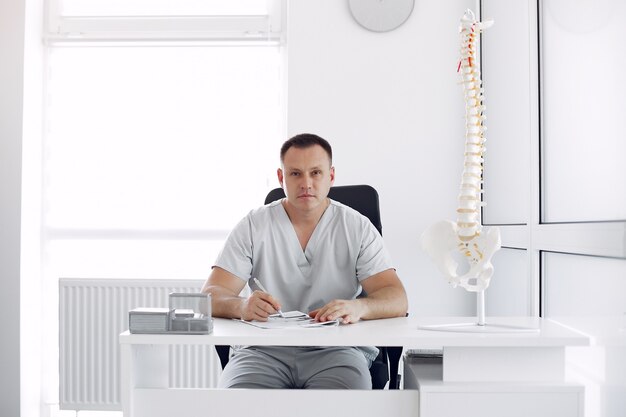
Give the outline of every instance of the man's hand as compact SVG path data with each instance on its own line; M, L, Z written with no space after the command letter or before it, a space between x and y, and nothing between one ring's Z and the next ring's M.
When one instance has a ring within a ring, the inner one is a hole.
M280 308L280 303L272 296L264 292L256 290L246 299L242 302L241 313L241 319L248 321L252 320L263 321L267 321L269 315L277 313Z
M201 292L211 294L212 310L213 317L234 318L248 320L266 321L270 314L276 313L281 306L277 299L266 293L261 291L256 291L248 298L239 297L239 295L247 282L225 270L218 267L214 267Z
M356 299L354 300L334 300L320 308L309 312L309 316L313 317L316 321L323 322L340 319L342 324L354 323L359 321L364 313L363 306L361 300Z
M404 317L407 312L408 303L405 290L394 269L388 269L363 280L361 283L367 296L363 298L359 298L352 300L333 300L322 307L309 313L310 316L321 322L339 319L345 324L358 322L360 320L364 320L397 317Z

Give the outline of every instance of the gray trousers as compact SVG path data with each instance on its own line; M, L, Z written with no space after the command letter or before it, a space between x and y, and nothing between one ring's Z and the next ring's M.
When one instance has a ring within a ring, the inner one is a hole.
M285 389L289 388L302 389L372 389L371 378L369 371L370 360L366 358L362 351L355 347L295 347L273 346L250 346L236 350L223 371L219 383L219 388L244 388Z

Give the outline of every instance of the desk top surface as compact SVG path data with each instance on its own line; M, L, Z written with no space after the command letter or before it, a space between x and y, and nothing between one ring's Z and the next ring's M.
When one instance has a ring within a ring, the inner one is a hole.
M266 329L258 328L234 320L214 318L213 333L206 335L149 334L131 334L127 331L120 334L119 340L121 344L165 344L247 345L322 346L360 345L393 346L403 346L407 348L438 348L446 346L473 347L537 347L560 346L582 346L589 345L590 341L588 336L547 319L527 317L486 318L487 327L483 330L471 325L469 331L443 331L439 328L425 330L422 326L441 326L445 329L460 323L475 324L476 318L460 317L409 317L363 321L353 324L319 328ZM535 332L523 331L519 333L505 326L515 326L540 329Z

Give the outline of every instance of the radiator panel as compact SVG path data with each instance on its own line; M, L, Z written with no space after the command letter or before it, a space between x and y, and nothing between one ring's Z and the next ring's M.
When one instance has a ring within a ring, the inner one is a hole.
M204 281L197 280L93 279L59 279L59 408L65 410L121 410L120 383L120 357L118 339L119 334L128 329L128 311L137 307L167 307L169 292L199 292ZM169 379L171 388L212 388L216 386L220 367L218 358L212 346L177 345L170 347Z

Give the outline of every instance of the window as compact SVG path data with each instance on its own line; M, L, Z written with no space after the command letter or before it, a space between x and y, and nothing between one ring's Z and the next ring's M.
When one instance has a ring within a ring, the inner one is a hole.
M607 1L592 7L590 2L578 2L573 5L567 2L550 0L543 2L541 11L542 141L542 220L548 223L563 222L624 221L626 217L626 169L619 155L626 155L626 141L623 137L621 120L626 108L626 88L621 81L622 73L620 69L626 65L626 55L617 47L615 40L626 35L626 31L620 22L626 15L626 7L620 1ZM579 56L574 65L570 57Z
M626 224L625 172L620 159L625 145L612 121L603 124L601 119L626 109L614 85L613 66L626 58L615 41L624 30L615 16L626 16L626 8L619 2L607 2L601 7L588 8L588 2L569 3L556 0L544 0L535 5L531 3L482 1L482 15L496 18L496 23L483 37L484 70L488 120L488 152L485 159L485 196L484 223L501 227L504 248L526 249L528 281L533 299L531 313L537 315L549 310L544 287L552 274L543 268L544 252L618 258L626 258L623 235ZM593 51L591 55L581 55L581 63L571 66L566 63L574 46L581 51ZM501 63L517 57L524 65L504 68ZM502 264L505 275L518 273L512 263Z
M97 47L86 45L49 48L48 123L44 154L44 227L50 246L51 267L57 276L103 274L128 277L129 271L145 276L167 276L204 277L220 245L229 231L249 209L262 203L266 192L276 184L275 175L281 138L281 105L280 53L276 47L238 46L117 46ZM142 266L135 268L132 259Z
M569 305L577 291L585 292L591 297L595 291L614 291L624 285L624 275L619 273L626 255L624 248L623 233L626 221L626 173L620 157L626 150L626 145L615 117L626 110L626 104L619 89L614 90L619 74L617 67L626 62L626 55L622 52L616 39L626 34L626 30L618 21L626 16L626 8L620 1L608 1L592 7L586 2L569 3L556 0L544 0L540 5L540 44L541 110L540 213L541 233L537 235L543 254L542 284L545 292L542 302L546 315L553 317L564 311L567 316L587 316L595 309L587 307L598 303L590 299L588 305L579 304L577 309L558 308L562 305ZM614 297L606 297L603 302L606 311L625 313L624 304ZM585 60L566 68L565 60L573 50L584 51ZM565 291L558 293L554 289L567 282L573 285L572 295ZM589 283L589 274L593 268L599 276ZM575 264L575 272L569 277L566 271ZM611 261L604 258L622 258Z
M543 258L544 270L546 278L544 299L546 308L545 314L549 317L584 316L618 316L624 314L626 303L626 260L594 256L587 256L545 252Z
M142 41L151 40L197 40L229 42L240 41L265 42L281 40L282 32L282 8L285 4L279 0L187 0L183 1L163 0L116 0L112 1L102 0L83 1L79 0L48 0L48 15L46 21L46 39L51 42L64 42L132 40Z
M483 37L483 68L488 117L488 152L485 159L485 206L483 222L500 226L504 249L493 258L496 270L492 283L500 303L490 300L490 290L485 294L490 314L509 315L512 306L524 306L525 288L530 288L531 314L556 320L593 336L595 347L567 348L568 377L585 385L585 416L619 416L625 402L614 392L623 392L625 387L622 375L612 371L623 368L626 274L626 174L622 158L626 146L619 122L626 109L620 71L626 61L626 55L620 43L626 32L621 22L626 18L626 3L617 0L591 1L542 0L529 2L481 0L482 15L495 18L495 24ZM526 286L519 278L526 273Z
M249 210L262 204L268 190L277 186L276 174L280 145L284 140L284 45L281 26L281 2L273 0L183 1L103 1L49 0L46 25L44 130L42 160L42 286L46 294L43 311L58 311L57 282L59 277L205 279L229 231ZM54 404L58 404L58 324L54 313L45 317L43 344L55 347L44 352L42 395L54 415Z

